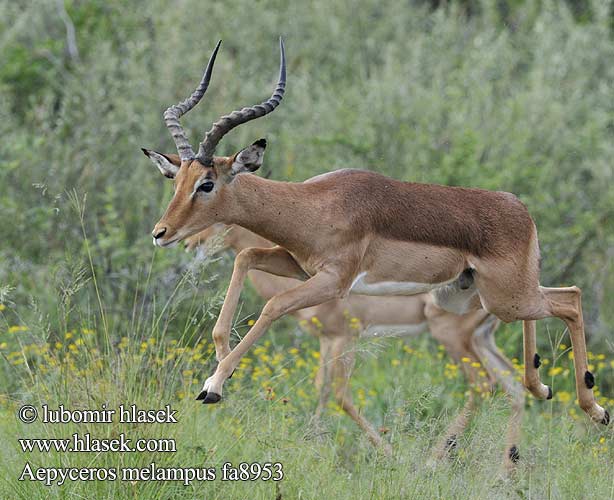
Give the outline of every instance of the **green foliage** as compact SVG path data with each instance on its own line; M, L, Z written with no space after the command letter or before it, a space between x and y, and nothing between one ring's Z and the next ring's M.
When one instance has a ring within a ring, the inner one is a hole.
M201 106L184 120L194 141L213 119L232 108L260 100L268 91L275 74L277 34L286 36L289 60L289 89L284 104L272 116L247 124L226 138L221 150L232 152L259 136L268 136L271 146L266 160L275 178L299 180L333 169L350 166L374 169L401 179L509 190L526 202L538 225L543 258L543 283L553 285L574 283L583 288L587 329L593 342L603 343L614 322L610 274L614 214L612 116L614 109L613 70L614 45L608 31L609 11L600 3L591 4L591 21L578 23L569 10L556 3L506 2L516 21L512 30L500 21L502 2L485 2L470 16L455 3L434 10L366 0L353 3L351 9L334 2L298 3L260 2L255 10L239 4L203 6L194 0L168 11L164 3L137 3L128 8L121 2L69 2L66 7L75 29L80 61L71 61L65 47L65 28L54 2L42 2L21 10L5 3L2 18L5 31L0 43L5 63L0 71L1 146L0 196L5 226L1 248L0 281L15 287L14 302L22 305L31 299L53 303L39 284L48 281L49 272L69 255L83 255L82 235L66 193L74 189L88 200L83 222L91 238L96 268L113 278L113 289L131 297L136 286L134 276L149 265L153 251L147 235L169 198L169 189L138 151L141 145L172 152L172 144L160 116L165 107L188 94L198 79L209 50L218 37L225 40L209 93ZM190 260L179 251L157 253L154 273Z
M28 354L25 368L7 355L64 343L66 332L92 330L106 369L88 378L116 395L156 407L161 398L175 399L177 387L194 390L174 369L164 371L148 363L129 363L119 354L123 336L136 346L153 338L192 348L209 335L232 269L230 258L197 262L181 250L154 250L149 233L171 197L171 189L139 151L141 146L171 152L174 146L161 118L164 109L192 92L212 47L220 37L224 40L208 95L183 121L194 145L217 116L267 97L276 75L278 35L285 37L289 65L288 90L282 106L269 117L246 124L225 138L219 153L234 152L259 137L269 138L266 165L277 179L300 180L341 167L369 168L400 179L512 191L524 201L537 222L542 253L542 283L548 285L576 284L582 288L587 335L593 351L612 355L611 333L614 328L614 75L613 2L500 0L422 1L365 0L296 2L201 2L67 0L64 7L77 37L78 59L67 50L67 27L56 0L36 0L31 3L0 1L0 213L3 222L0 254L0 379L11 398L36 401L40 364ZM499 497L502 490L490 468L501 450L489 429L503 429L501 414L484 411L460 463L428 476L422 465L407 467L427 451L434 419L457 407L463 382L444 380L443 367L424 360L391 371L394 347L358 364L358 395L376 389L366 416L390 427L402 467L373 460L365 442L356 439L356 429L334 417L335 434L321 446L304 437L310 404L298 405L289 418L249 395L255 386L233 383L229 406L199 414L185 398L179 403L191 420L180 430L185 462L204 449L215 459L262 459L263 434L268 454L286 460L292 476L309 467L341 497L387 497ZM532 407L532 446L524 480L515 485L521 497L585 497L590 493L611 494L611 478L593 472L613 457L597 450L592 429L552 430L573 425L558 411L549 421ZM60 375L44 377L50 401L63 402L71 392L90 403L76 377L70 384ZM294 321L277 322L270 337L277 352L286 353L288 346L314 347L294 337ZM497 341L511 357L520 354L521 338L517 324L500 329ZM320 484L293 481L282 485L283 498L318 497ZM262 302L248 286L243 298L241 321L260 309ZM1 397L0 433L13 437L18 430L6 416L13 403ZM143 493L149 498L179 497L179 489L155 490L148 484ZM228 498L250 495L239 485L228 485L217 497ZM14 470L16 455L11 447L3 449L3 470ZM21 489L2 490L2 497L48 495ZM591 492L569 478L590 474L594 479ZM551 348L543 323L540 329L540 352ZM208 360L194 376L201 383L213 364ZM283 390L311 383L302 375ZM246 432L238 441L229 429L238 425ZM550 332L562 333L561 323L545 323ZM253 414L240 411L246 401L257 406ZM257 493L270 499L277 492L263 487ZM604 379L600 387L611 396L612 382ZM118 498L129 494L124 489L113 491ZM98 484L96 494L110 494Z

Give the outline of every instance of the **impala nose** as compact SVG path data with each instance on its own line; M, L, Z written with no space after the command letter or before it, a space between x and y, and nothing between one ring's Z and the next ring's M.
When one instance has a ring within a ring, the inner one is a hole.
M160 238L166 233L167 229L164 227L162 228L154 228L154 229L152 233L153 238L156 239Z

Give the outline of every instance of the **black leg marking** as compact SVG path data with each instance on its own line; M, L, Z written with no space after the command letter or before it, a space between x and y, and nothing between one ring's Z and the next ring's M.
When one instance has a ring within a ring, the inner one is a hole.
M229 379L231 379L236 369L234 369L228 378Z
M609 424L610 420L610 415L608 411L606 410L605 409L605 413L604 417L601 422L602 424L607 426Z
M587 388L592 389L595 385L595 380L593 375L590 371L586 371L584 378Z
M514 463L517 463L520 459L520 454L518 449L516 445L512 445L509 450L509 456L510 460Z
M552 390L550 386L548 386L548 394L546 399L549 400L551 400L553 396L553 394Z
M541 359L539 355L540 354L535 353L533 363L535 368L538 369L541 365Z
M203 400L207 396L207 392L208 391L204 390L199 393L199 394L196 398L197 401Z
M446 444L446 452L450 452L456 449L457 445L457 437L456 435L452 435L447 439Z
M217 403L221 400L221 396L217 394L212 392L208 392L205 397L203 401L203 404L213 404Z

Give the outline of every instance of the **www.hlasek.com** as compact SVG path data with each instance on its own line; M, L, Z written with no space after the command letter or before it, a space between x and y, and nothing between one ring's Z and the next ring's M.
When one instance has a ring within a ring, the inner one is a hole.
M47 486L56 485L60 486L69 481L129 481L133 483L139 481L176 481L188 485L195 481L213 481L217 479L224 481L281 481L284 476L282 464L278 462L252 463L243 462L235 465L228 461L217 467L162 467L153 462L144 467L35 467L27 461L18 479L22 481L37 481ZM41 413L34 405L24 405L18 410L17 417L26 424L30 424L38 420L46 424L107 424L111 423L148 424L173 424L178 422L175 410L167 404L164 409L152 410L139 409L136 405L125 406L121 405L116 409L109 409L103 404L101 409L89 410L70 410L61 405L55 410L43 404ZM103 453L111 452L120 453L173 453L177 451L176 442L171 438L147 438L131 439L123 433L113 438L97 438L88 433L74 433L68 438L18 438L22 452L27 453L39 452L46 453L78 453L82 452Z

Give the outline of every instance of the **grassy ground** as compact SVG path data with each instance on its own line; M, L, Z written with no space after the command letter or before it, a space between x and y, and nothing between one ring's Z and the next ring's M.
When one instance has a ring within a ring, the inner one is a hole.
M302 336L289 349L286 331L277 330L245 360L228 385L222 404L204 407L193 400L213 364L211 343L205 339L194 344L153 336L149 342L140 343L126 336L110 347L101 333L86 329L66 332L65 340L54 345L32 344L5 354L13 372L23 383L20 397L3 398L0 419L2 480L0 498L323 498L567 498L614 498L614 456L609 429L591 424L576 408L570 388L572 380L568 354L560 344L549 356L544 375L552 380L556 396L552 402L528 401L520 447L522 458L516 473L507 478L500 465L509 406L503 394L484 394L478 413L450 459L434 467L427 463L429 450L462 404L466 388L459 370L447 362L442 351L427 338L360 344L353 393L363 413L384 431L394 447L394 456L388 459L376 452L349 419L332 402L324 419L317 424L310 418L317 400L313 379L317 365L317 339ZM150 481L68 482L61 486L47 486L31 481L17 481L27 460L33 467L145 467L154 461L158 467L217 467L218 479L211 482L160 482ZM121 403L155 410L169 404L178 412L179 424L22 424L14 415L23 403L75 409L117 408ZM94 437L117 437L122 431L130 438L173 438L176 442L176 453L23 453L17 438L64 438L89 432ZM284 475L283 481L221 481L219 469L226 462L282 462ZM614 363L603 356L591 354L603 377L612 377ZM601 396L601 402L613 407L613 401ZM10 336L26 335L14 327ZM552 367L553 354L558 366Z

